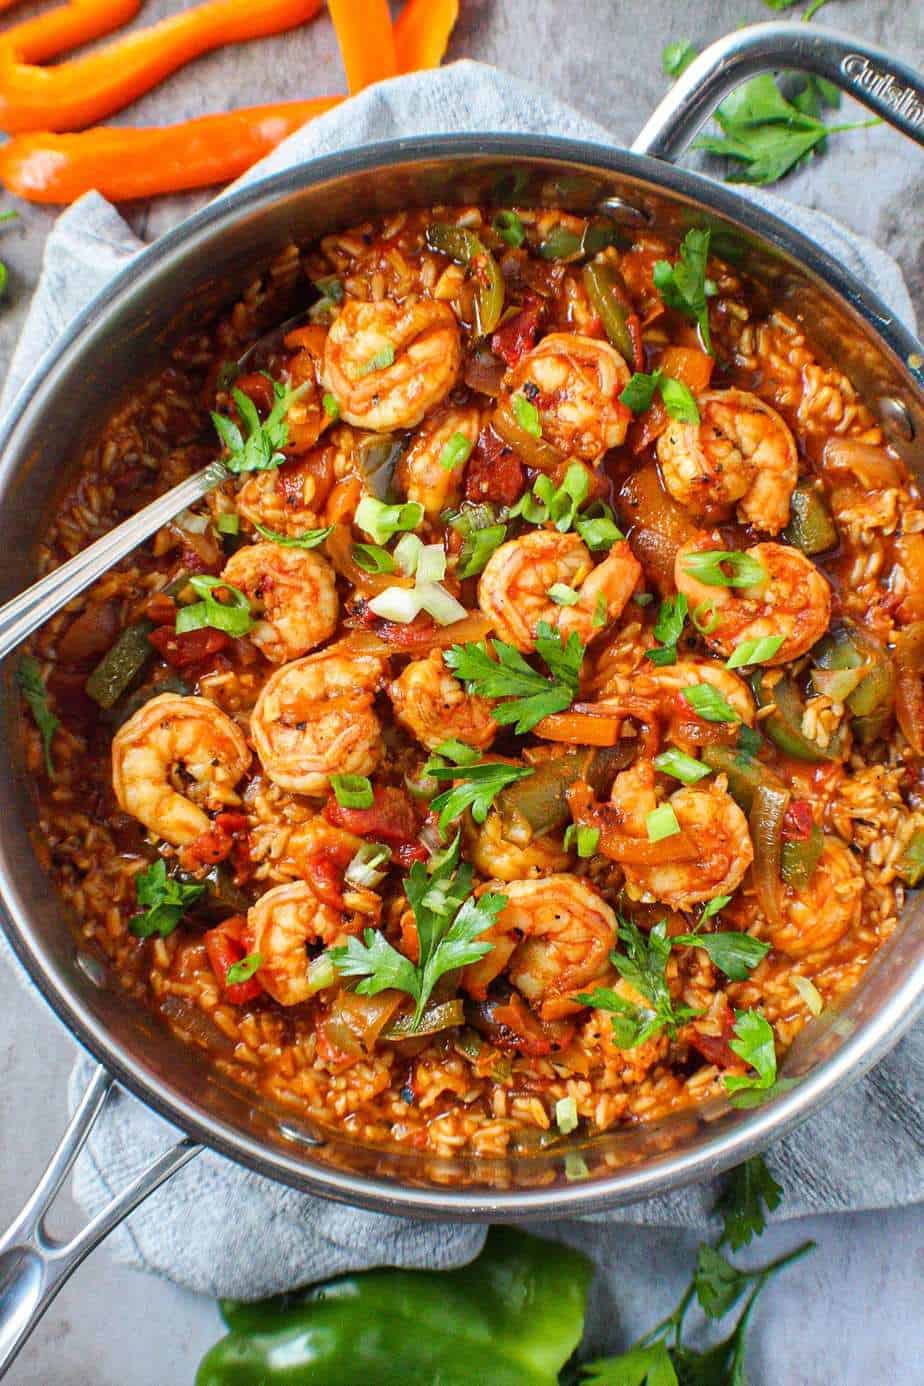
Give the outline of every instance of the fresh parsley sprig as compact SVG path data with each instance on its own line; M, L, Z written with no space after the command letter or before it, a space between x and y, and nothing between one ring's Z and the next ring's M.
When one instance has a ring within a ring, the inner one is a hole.
M665 304L697 323L704 348L709 354L713 354L709 329L708 298L715 294L715 285L707 278L706 271L711 232L694 228L686 233L680 247L678 260L672 264L666 260L656 261L652 273L653 282Z
M700 416L696 400L688 386L675 378L667 376L659 368L649 374L635 372L620 394L620 401L635 413L641 413L651 407L656 393L660 393L668 416L678 421L700 424Z
M31 712L41 737L45 768L50 779L54 777L54 767L51 752L51 746L54 734L61 721L52 713L49 706L47 689L42 678L39 662L34 656L25 655L20 658L16 674L16 680L20 691Z
M201 883L183 883L168 875L164 858L159 858L146 870L138 873L134 879L138 904L147 907L129 920L129 931L138 938L146 938L156 934L164 939L175 930L188 906L194 902L204 893L206 886Z
M610 1012L615 1042L621 1048L628 1049L637 1047L665 1029L672 1037L679 1026L700 1013L692 1008L674 1003L666 981L666 967L671 948L671 941L667 934L667 921L663 920L652 929L646 938L635 924L620 917L617 935L626 948L624 953L613 951L611 961L624 980L648 1002L645 1006L632 1003L609 988L596 988L594 992L579 994L575 998L579 1003Z
M755 1105L769 1097L777 1082L777 1062L773 1029L765 1017L753 1009L735 1013L734 1037L729 1041L729 1048L753 1070L745 1075L725 1074L723 1080L727 1092L734 1095L733 1105Z
M708 955L710 959L726 976L735 981L745 981L769 951L769 944L746 933L729 931L710 934L691 933L674 936L671 942L675 945L702 948Z
M253 401L236 386L231 391L244 431L227 416L211 411L211 418L219 438L227 452L224 462L228 470L234 474L278 468L286 460L282 450L288 444L288 428L285 417L293 402L309 389L310 381L289 390L278 382L271 380L275 403L266 419L262 423Z
M727 1244L735 1251L747 1245L766 1228L766 1210L773 1211L778 1207L782 1197L782 1188L776 1181L761 1156L755 1156L733 1170L718 1202L716 1210L723 1217L723 1230L719 1245Z
M356 988L359 994L372 996L391 988L406 992L416 1001L412 1029L418 1026L428 1000L438 980L447 973L473 963L490 952L494 946L483 938L507 902L507 896L487 891L476 900L471 894L473 871L467 863L459 864L460 834L447 850L431 860L429 872L419 861L413 864L404 886L415 917L419 943L419 960L416 965L392 946L380 931L366 928L362 941L352 936L345 945L327 950L331 961L341 975L361 978Z
M514 647L496 638L489 643L497 659L491 657L488 641L451 646L444 654L444 662L465 685L467 692L490 698L507 699L492 708L492 716L501 725L513 724L516 734L525 734L546 716L566 710L577 696L584 646L574 631L566 641L545 622L539 622L536 640L536 651L546 664L552 676L548 678L532 668Z
M439 814L438 822L441 833L445 833L449 825L470 808L475 822L480 824L485 822L489 810L497 794L507 786L534 773L532 767L507 765L501 762L458 765L436 765L431 758L427 765L426 773L435 780L457 780L458 782L432 799L430 807Z

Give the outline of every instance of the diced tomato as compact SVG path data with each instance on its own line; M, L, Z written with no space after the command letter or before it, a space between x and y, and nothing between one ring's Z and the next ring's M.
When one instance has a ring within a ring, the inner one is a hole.
M275 400L272 382L261 372L254 372L237 378L234 382L234 387L239 390L252 401L261 415L270 413Z
M524 466L510 447L489 427L482 431L475 449L466 467L465 480L466 499L478 501L492 501L506 505L512 505L518 500L526 486L526 474Z
M783 839L789 841L806 841L811 835L814 820L810 803L804 800L794 800L785 812L781 833Z
M169 624L156 627L147 638L166 663L177 669L186 669L223 650L231 643L231 638L224 632L207 627L179 634Z
M343 875L354 854L349 842L337 843L325 843L309 854L304 863L305 875L315 894L321 901L338 910L344 910L343 887Z
M225 812L217 815L210 829L205 831L192 843L182 849L183 862L188 864L187 870L202 864L214 865L231 858L235 866L235 882L240 885L252 874L246 814L234 812Z
M432 647L439 628L433 618L422 612L409 623L392 622L376 616L369 608L367 603L361 600L352 607L347 624L351 627L369 630L401 652L410 653L429 651Z
M518 314L511 317L494 332L491 339L491 347L493 352L504 360L508 367L514 367L520 360L535 344L543 311L543 303L535 298L525 304Z
M244 916L238 915L230 918L204 935L204 941L209 962L215 976L223 988L223 998L232 1004L243 1004L261 995L263 988L256 976L239 983L227 984L227 976L229 968L247 956L247 945L245 940L246 920Z
M396 786L377 786L374 790L374 803L367 809L348 808L339 804L332 794L328 800L323 811L325 818L335 826L341 827L362 837L385 843L393 848L393 857L400 860L395 850L410 846L415 852L421 847L418 842L419 818L406 792Z

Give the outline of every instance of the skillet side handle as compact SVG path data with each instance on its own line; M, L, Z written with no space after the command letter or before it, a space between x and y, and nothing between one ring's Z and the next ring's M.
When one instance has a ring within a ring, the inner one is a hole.
M908 65L863 40L833 30L797 22L773 22L746 27L713 43L690 65L656 109L631 147L632 151L675 162L722 100L736 87L761 72L779 69L795 69L826 78L912 139L924 146L924 79Z
M66 1280L102 1239L152 1192L200 1151L201 1147L185 1139L156 1159L69 1241L59 1242L51 1238L45 1227L45 1216L85 1143L114 1083L103 1067L98 1067L39 1183L13 1224L0 1238L0 1379L3 1375Z

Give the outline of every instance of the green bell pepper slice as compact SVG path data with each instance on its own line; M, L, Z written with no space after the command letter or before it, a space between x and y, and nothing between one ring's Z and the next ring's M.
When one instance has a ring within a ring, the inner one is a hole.
M476 285L474 297L475 327L479 336L487 336L497 327L504 309L505 283L497 261L477 235L469 229L450 223L432 223L426 230L426 239L430 248L446 255L456 263L468 267Z
M792 758L810 763L837 762L843 760L846 754L845 737L841 729L833 736L828 746L824 748L803 733L801 729L804 709L803 699L793 679L785 674L771 685L767 681L766 670L756 670L750 682L759 709L772 708L771 712L760 723L761 731L781 750Z
M593 1266L579 1251L508 1228L491 1227L483 1253L470 1265L446 1272L382 1269L342 1277L292 1294L256 1303L222 1302L222 1314L231 1332L206 1354L196 1375L196 1386L398 1386L471 1386L478 1381L496 1386L557 1386L559 1372L580 1341Z
M824 835L818 824L813 824L809 836L803 840L786 840L782 842L780 873L783 881L797 890L805 887L813 875L821 856L824 844Z
M143 668L154 651L147 637L154 628L154 623L145 618L126 627L85 681L85 691L103 709L112 708Z
M814 666L828 674L842 672L846 674L862 668L867 672L845 694L843 701L853 717L851 725L855 736L864 744L868 744L881 734L892 712L895 698L896 672L894 662L880 643L854 625L843 625L827 634L813 650ZM815 679L816 685L824 687L820 680Z
M809 557L836 548L839 536L829 505L820 484L816 481L803 481L797 485L790 499L790 521L780 537L784 542L799 549Z
M762 785L769 784L780 786L781 782L771 769L754 757L736 749L718 745L707 745L702 748L702 760L711 770L727 775L728 791L745 813L750 813L756 791Z
M636 361L634 347L627 323L631 310L626 304L627 300L626 290L619 273L615 266L602 262L595 262L585 266L582 272L582 280L589 299L600 320L609 341L620 353L632 369L640 370L644 363Z

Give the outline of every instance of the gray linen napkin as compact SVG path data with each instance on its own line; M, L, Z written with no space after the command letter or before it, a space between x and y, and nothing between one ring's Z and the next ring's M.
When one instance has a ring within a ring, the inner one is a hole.
M115 1257L211 1295L255 1298L338 1272L382 1264L442 1268L466 1262L478 1254L486 1229L427 1223L374 1214L298 1194L206 1152L179 1173L109 1238ZM924 1133L917 1107L924 1075L924 1027L918 1026L877 1070L774 1149L769 1160L787 1193L782 1215L875 1208L911 1203L924 1198ZM570 107L492 68L467 62L383 83L316 121L287 140L242 181L248 181L319 155L396 136L467 130L551 133L611 144L607 131ZM47 241L43 273L2 395L4 407L72 315L142 248L115 209L91 192L61 216ZM108 1105L75 1169L74 1196L92 1215L179 1133L121 1092ZM887 255L824 215L757 192L749 194L821 243L860 278L870 283L905 321L913 325L912 307L898 267ZM591 1240L604 1261L619 1264L620 1223L702 1228L709 1220L716 1189L708 1184L602 1214L594 1231L562 1223L554 1229L573 1243ZM72 1073L68 1102L75 1106L93 1065L81 1054ZM19 969L7 950L6 965Z

